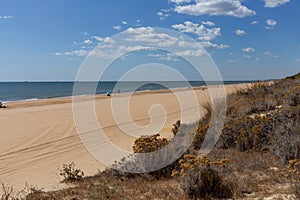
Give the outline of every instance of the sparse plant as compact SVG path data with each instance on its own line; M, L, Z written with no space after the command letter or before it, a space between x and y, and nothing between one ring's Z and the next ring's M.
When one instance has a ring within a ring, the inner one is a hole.
M0 199L3 200L20 200L25 199L26 195L30 194L32 190L30 189L33 187L31 187L26 183L23 189L19 190L20 191L15 190L15 189L11 184L3 182L1 182L0 185Z
M193 199L200 198L208 199L213 198L231 198L233 194L230 188L223 183L222 179L217 170L217 168L221 167L225 167L229 161L228 159L224 159L213 161L207 156L203 158L188 154L185 154L179 162L180 166L180 171L173 170L172 176L180 175L183 179L182 185L183 189L188 196Z
M84 177L84 173L81 169L77 169L75 163L73 162L69 164L65 164L64 163L63 168L60 172L60 175L64 177L64 181L75 181L80 180Z
M106 198L111 198L116 191L116 188L115 187L111 187L107 185L107 182L105 178L103 178L101 186L101 189L104 194Z
M3 183L5 182L1 182L1 200L7 200L14 199L14 197L13 197L15 192L13 186L12 186L8 184Z

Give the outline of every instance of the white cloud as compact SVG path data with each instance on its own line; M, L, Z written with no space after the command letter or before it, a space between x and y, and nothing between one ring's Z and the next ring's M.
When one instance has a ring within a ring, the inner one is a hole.
M131 51L146 50L151 50L152 48L150 47L138 45L132 46L126 46L122 45L118 47L118 51L122 51L120 52L127 51Z
M165 9L161 9L157 14L160 18L161 21L165 20L169 15L170 10Z
M252 57L249 55L243 55L243 57L248 58L248 59Z
M205 52L201 49L197 49L199 50L190 50L178 51L174 52L174 54L179 56L186 57L196 57L205 55Z
M136 19L136 24L133 26L137 27L142 26L141 21L139 18L137 21Z
M212 43L209 41L205 41L201 43L204 47L212 48L219 49L225 49L229 48L229 46L224 44L216 44Z
M290 0L264 0L265 4L265 7L270 8L272 8L284 5L285 4L290 2Z
M3 20L9 19L14 17L12 16L0 16L0 19L5 19Z
M64 52L62 53L58 52L54 53L54 55L59 56L64 56L62 55L69 56L77 56L81 57L82 56L86 56L88 53L88 51L84 50L73 50L75 51Z
M242 51L244 52L248 52L248 53L256 51L254 50L256 49L249 47L247 48L243 48Z
M55 53L54 54L54 55L59 56L61 56L65 54L63 53L57 52Z
M150 27L142 27L138 28L129 28L124 32L130 35L129 36L126 40L126 41L135 42L137 42L154 43L160 46L173 46L179 43L180 41L180 39L169 35L165 33L157 33L154 28Z
M276 26L277 22L275 20L269 19L268 18L267 22L266 22L268 26Z
M241 4L241 0L193 0L193 3L189 4L190 5L182 4L180 3L186 3L186 1L180 0L176 1L176 0L171 1L176 3L176 5L174 9L175 12L185 14L197 16L204 15L219 15L232 16L240 18L241 18L254 15L257 13L253 10L252 10Z
M246 32L243 30L238 29L238 30L235 31L236 35L242 36L246 35Z
M274 55L273 53L269 51L265 51L263 54L272 58L278 58L279 56L278 55Z
M121 26L113 26L114 31L115 30L119 30L117 31L121 30Z
M138 28L129 28L123 33L127 36L122 40L126 42L121 46L108 46L108 48L101 48L101 46L97 47L96 51L94 51L90 54L97 56L108 58L109 57L116 57L116 55L121 55L128 51L149 50L157 50L156 47L171 47L174 51L174 55L164 55L164 57L159 56L155 54L151 54L152 57L159 57L159 59L170 60L174 60L174 56L201 56L205 54L205 52L198 43L190 42L186 41L183 37L178 37L162 32L157 32L154 28L150 27L140 27Z
M179 56L172 53L168 53L166 54L148 54L149 57L153 57L158 59L156 60L160 60L175 61L179 61L179 59L177 57Z
M123 20L122 23L123 25L127 25L127 22Z
M172 29L173 28L185 33L192 33L198 36L198 39L201 40L209 41L217 39L216 38L216 37L221 35L221 29L219 28L213 27L215 28L209 28L205 27L202 23L201 25L193 23L189 21L186 21L182 24L176 24L172 25Z
M277 24L277 22L275 20L269 19L266 21L267 27L265 28L270 30L274 28Z
M90 38L94 39L99 42L112 43L114 43L114 40L109 37L103 37L105 38L98 36L93 36Z
M251 25L255 25L258 24L258 21L253 21L252 20Z
M210 42L214 40L215 40L217 36L221 36L221 29L217 27L209 28L203 25L214 26L216 25L214 23L209 21L205 22L202 22L202 24L199 24L193 23L189 21L186 21L182 24L175 24L171 27L185 33L191 33L197 35L199 40L202 40L201 45L205 47L219 49L224 49L229 48L229 46L224 44L217 44Z
M106 43L114 43L114 40L109 37L106 37L106 39L105 37L103 41Z
M171 35L169 33L161 32L156 31L156 29L151 27L140 27L138 28L129 28L124 32L125 36L122 40L122 44L115 45L119 43L108 37L94 36L89 37L89 39L84 40L83 44L91 44L81 47L77 50L62 52L57 52L53 55L60 56L67 56L68 60L70 58L80 59L80 57L88 55L95 56L103 58L115 58L121 56L127 52L143 50L157 50L157 47L170 47L174 52L157 59L171 60L175 61L177 56L201 56L207 54L203 49L199 43L188 41L183 37ZM218 45L210 43L206 43L214 48L227 48L227 45ZM100 44L94 50L89 53L89 49L94 46L92 44L96 44Z
M212 27L213 26L215 26L215 23L210 21L202 21L202 24Z
M87 39L88 40L84 40L84 44L92 44L93 42L91 40Z
M92 38L99 42L101 42L105 39L99 36L92 36Z
M170 2L178 4L184 3L188 3L192 1L193 0L169 0Z

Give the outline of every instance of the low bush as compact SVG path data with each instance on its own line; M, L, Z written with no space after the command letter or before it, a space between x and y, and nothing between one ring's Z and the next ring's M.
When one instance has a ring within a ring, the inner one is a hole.
M175 176L179 175L183 178L182 187L185 192L189 197L194 199L201 198L205 199L218 198L231 198L233 195L231 189L223 182L221 177L217 169L217 168L225 166L229 161L228 159L224 159L216 161L211 161L209 157L205 157L201 158L189 154L185 154L179 162L180 166L180 170L178 171L174 170L171 176Z
M80 180L84 177L84 173L81 169L77 169L75 163L73 162L69 164L65 164L64 163L63 168L60 172L60 175L64 177L64 181L75 181Z

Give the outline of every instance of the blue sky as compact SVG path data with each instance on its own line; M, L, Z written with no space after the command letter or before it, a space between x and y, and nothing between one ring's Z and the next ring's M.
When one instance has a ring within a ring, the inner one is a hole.
M49 1L43 0L0 0L0 81L74 80L79 67L88 53L102 41L106 40L123 31L132 30L140 30L145 27L160 27L179 31L191 37L204 46L218 67L224 80L248 80L282 78L300 71L300 27L297 21L300 17L300 2L295 0L205 0L100 0L53 0Z

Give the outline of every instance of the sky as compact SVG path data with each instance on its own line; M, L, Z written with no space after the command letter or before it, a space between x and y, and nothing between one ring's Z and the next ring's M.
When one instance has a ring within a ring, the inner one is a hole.
M172 41L173 37L166 36L167 33L157 33L152 27L162 28L177 31L190 37L204 48L217 66L224 80L261 80L282 78L300 72L300 28L298 20L300 16L300 1L294 0L150 0L50 0L0 0L0 81L74 81L80 67L92 50L102 42L110 43L116 34L129 33L139 34L138 38L155 42ZM145 65L148 60L142 57L150 57L171 62L162 64L176 65L176 59L171 59L169 54L161 54L149 52L139 54L136 59L141 59ZM115 62L114 71L118 71L127 60L122 58L123 63ZM189 72L183 61L175 67L183 71ZM201 56L196 52L185 49L184 55L191 54L195 56Z

